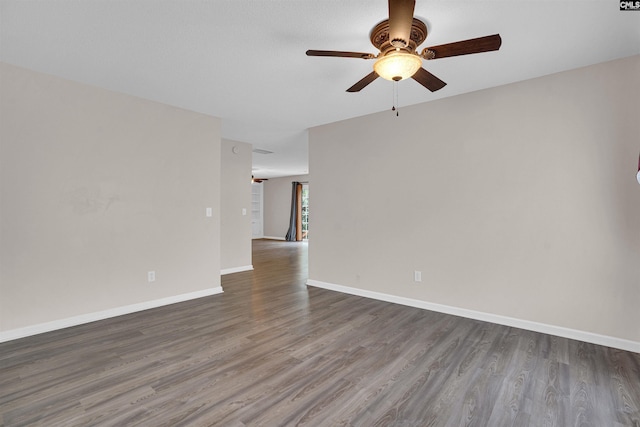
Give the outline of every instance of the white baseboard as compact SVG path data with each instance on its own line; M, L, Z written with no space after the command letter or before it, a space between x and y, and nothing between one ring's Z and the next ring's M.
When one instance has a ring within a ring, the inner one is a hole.
M633 352L640 353L640 342L633 341L557 326L472 310L434 303L403 297L345 286L314 280L307 280L306 285L383 301L449 314L476 320L484 321L562 337L620 349Z
M222 269L220 274L223 275L235 273L240 272L249 271L253 270L253 265L248 265L246 266L236 267L224 269Z
M286 241L286 238L284 237L265 236L264 236L261 238L265 239L276 240Z
M4 342L38 334L92 322L105 319L163 306L212 295L223 293L222 286L198 291L159 299L115 308L53 321L11 330L0 332L0 342Z

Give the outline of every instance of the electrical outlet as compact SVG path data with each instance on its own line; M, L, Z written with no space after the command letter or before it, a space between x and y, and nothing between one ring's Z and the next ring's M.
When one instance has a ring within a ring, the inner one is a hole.
M245 216L247 215L247 210L246 208L242 208L242 215Z
M421 272L422 271L414 271L414 281L416 282L420 282L422 281Z
M206 217L211 217L213 216L213 212L211 207L207 207L205 213Z
M148 282L154 282L156 279L155 271L148 271Z

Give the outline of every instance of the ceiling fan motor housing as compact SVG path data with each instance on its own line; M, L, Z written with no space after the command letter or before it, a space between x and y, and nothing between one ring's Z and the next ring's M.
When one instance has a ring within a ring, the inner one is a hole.
M405 49L414 52L419 45L423 43L427 36L427 28L425 23L413 17L411 29L410 40L407 41L399 39L389 40L389 19L384 20L378 24L371 30L370 37L371 43L380 51L382 56L386 55L390 51L394 50L398 48Z

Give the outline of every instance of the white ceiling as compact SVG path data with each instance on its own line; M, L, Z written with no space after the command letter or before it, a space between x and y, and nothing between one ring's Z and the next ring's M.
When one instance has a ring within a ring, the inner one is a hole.
M0 61L222 118L222 137L250 143L275 154L254 154L255 176L264 178L307 173L308 163L308 127L391 109L394 83L378 79L359 93L345 93L346 89L372 70L373 61L349 58L306 57L306 49L346 50L377 53L368 40L371 27L387 17L388 7L385 0L0 0ZM417 0L415 16L426 22L430 33L423 47L499 33L503 41L500 51L425 62L425 68L449 84L433 94L411 79L398 84L400 106L420 103L640 53L640 11L620 11L618 0L579 1L575 0L435 1Z

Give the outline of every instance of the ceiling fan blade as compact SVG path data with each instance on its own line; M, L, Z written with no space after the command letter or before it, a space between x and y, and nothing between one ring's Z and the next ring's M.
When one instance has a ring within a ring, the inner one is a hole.
M427 51L427 55L422 55L427 59L432 59L478 53L498 50L501 45L501 38L499 34L487 36L461 41L426 48L425 50L433 53L431 56Z
M317 56L340 57L355 58L370 59L375 58L375 55L368 53L357 52L339 51L317 50L307 50L306 53L307 56Z
M363 78L347 90L347 92L358 92L378 78L378 74L374 71L369 74Z
M447 84L440 79L423 68L421 68L411 77L426 88L432 92L434 92L444 87Z
M415 0L388 0L389 12L389 40L394 47L402 48L407 47L410 39L415 5Z

